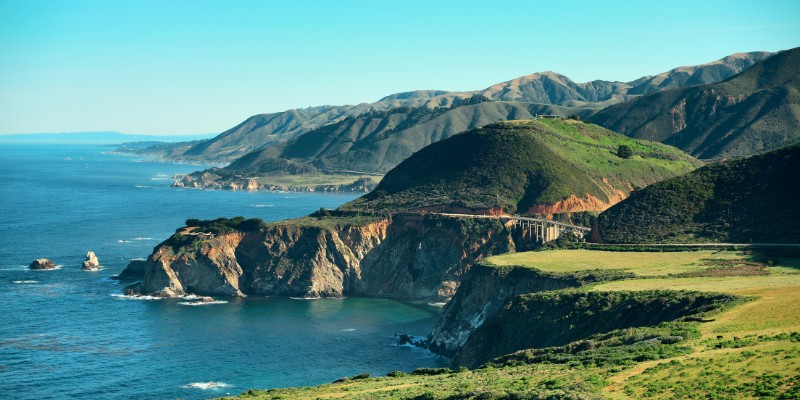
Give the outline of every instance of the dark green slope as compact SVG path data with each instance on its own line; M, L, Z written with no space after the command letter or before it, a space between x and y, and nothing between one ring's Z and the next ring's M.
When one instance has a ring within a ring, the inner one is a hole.
M625 197L633 187L639 187L692 170L698 164L695 160L674 148L655 143L634 140L594 125L572 120L539 119L501 123L470 131L433 144L416 153L388 173L373 192L342 207L346 209L401 210L443 206L452 210L463 208L475 210L501 207L508 211L520 213L532 212L531 207L559 204L554 207L540 209L540 213L595 210L601 210ZM620 145L630 146L634 155L627 159L615 155ZM558 203L573 196L572 201Z
M777 54L755 64L750 68L726 81L716 84L662 91L609 107L591 117L593 122L632 137L658 141L678 147L699 158L711 158L731 156L745 156L791 144L800 140L800 47Z
M685 243L710 241L744 243L800 243L800 145L794 145L761 155L709 165L688 174L657 183L635 193L631 197L602 213L599 218L598 231L603 240L610 243Z

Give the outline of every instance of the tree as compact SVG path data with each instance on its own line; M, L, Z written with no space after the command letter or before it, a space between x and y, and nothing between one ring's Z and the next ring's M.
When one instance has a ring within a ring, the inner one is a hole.
M633 154L633 152L629 145L620 145L618 148L616 155L621 158L626 159L630 158Z

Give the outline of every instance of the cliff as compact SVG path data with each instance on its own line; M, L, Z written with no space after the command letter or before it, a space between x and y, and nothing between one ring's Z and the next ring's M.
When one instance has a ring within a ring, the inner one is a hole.
M328 216L309 217L272 224L237 222L237 229L207 221L181 229L169 239L157 246L147 260L142 282L129 287L129 292L170 297L189 294L222 296L275 295L298 297L337 297L353 295L444 300L452 296L466 271L478 260L488 255L514 251L515 247L510 230L497 220L459 219L432 215L398 214L393 216L360 218Z
M713 310L736 300L736 296L720 294L682 291L652 291L586 292L575 290L563 290L527 294L516 297L476 330L453 357L451 365L475 368L498 357L526 349L541 349L565 345L600 334L635 327L648 327ZM687 337L676 338L669 340L682 341Z
M480 262L471 269L455 296L443 309L442 314L435 324L431 334L430 348L433 352L450 357L458 353L473 333L487 320L499 312L506 304L518 295L578 287L588 283L616 279L631 278L631 274L619 271L585 271L567 274L550 273L531 268L519 266L496 266Z

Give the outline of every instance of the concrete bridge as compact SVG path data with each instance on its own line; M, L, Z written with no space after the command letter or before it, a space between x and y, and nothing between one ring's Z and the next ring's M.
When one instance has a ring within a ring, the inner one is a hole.
M466 214L444 213L436 213L440 215L461 218L482 218L497 219L508 225L509 223L511 229L521 231L521 237L537 243L545 243L557 239L563 234L571 235L579 239L584 237L592 230L589 228L571 224L543 219L509 215L478 215Z

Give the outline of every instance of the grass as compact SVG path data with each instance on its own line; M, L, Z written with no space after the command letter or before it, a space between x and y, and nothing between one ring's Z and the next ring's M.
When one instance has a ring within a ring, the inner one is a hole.
M630 272L638 276L646 277L663 276L674 274L690 273L711 268L725 263L720 261L737 261L746 262L746 255L740 252L728 251L714 251L710 250L666 253L658 252L629 252L578 250L551 250L547 251L513 253L487 258L486 263L499 266L515 265L534 268L549 272L564 273L586 270L616 270Z
M597 334L564 346L523 350L498 358L489 366L473 370L443 371L430 375L395 373L390 377L362 379L312 387L251 391L241 395L243 399L411 399L426 400L485 399L543 399L547 398L594 399L800 399L800 319L800 258L771 259L762 276L686 276L687 272L710 269L707 260L712 259L726 266L765 258L731 251L654 252L650 253L571 250L520 253L493 257L487 260L496 266L519 265L551 272L566 273L591 269L621 270L637 274L639 278L593 284L588 289L594 291L693 290L747 296L752 300L703 316L706 322L686 321L665 322L651 327L638 327ZM676 338L676 344L659 338ZM652 344L654 339L660 339L661 344Z
M480 209L499 207L516 213L525 213L535 206L555 203L573 196L591 202L587 209L596 211L623 198L634 189L693 170L701 163L675 149L661 144L635 140L587 123L556 120L528 120L494 124L460 134L425 147L390 171L372 193L343 206L348 209L404 210L445 205L459 208ZM633 149L634 156L624 159L616 156L619 145L626 145Z
M752 347L702 353L665 362L658 362L625 380L621 388L627 398L669 399L760 398L798 398L800 394L800 348L796 342L787 340L756 345ZM621 397L609 389L609 394Z

